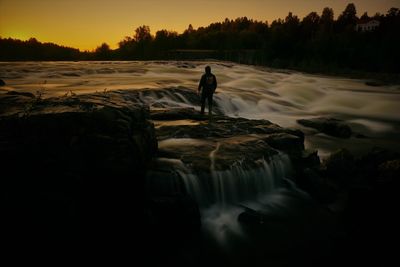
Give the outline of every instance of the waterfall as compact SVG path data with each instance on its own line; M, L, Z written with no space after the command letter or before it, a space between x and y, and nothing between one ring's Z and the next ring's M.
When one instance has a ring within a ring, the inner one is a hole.
M281 153L276 155L268 159L261 158L255 162L256 167L250 168L244 164L238 164L226 170L215 170L214 155L219 151L219 145L209 155L211 162L210 173L206 174L195 174L185 164L180 161L174 165L175 169L183 180L188 193L194 198L199 205L202 219L202 231L214 240L221 246L220 249L230 249L233 244L229 241L233 239L245 238L246 235L241 226L238 220L238 216L244 209L238 204L251 205L255 205L262 202L271 195L276 194L286 181L290 174L292 168L288 155Z
M243 164L238 164L226 170L215 170L213 155L218 151L219 145L215 150L210 153L211 167L209 174L193 174L190 169L182 164L176 170L183 180L189 194L196 200L200 207L207 207L215 204L224 207L228 205L232 205L245 201L256 200L280 186L283 180L290 175L291 167L290 161L287 155L281 153L272 157L268 161L262 158L255 162L257 166L250 169Z

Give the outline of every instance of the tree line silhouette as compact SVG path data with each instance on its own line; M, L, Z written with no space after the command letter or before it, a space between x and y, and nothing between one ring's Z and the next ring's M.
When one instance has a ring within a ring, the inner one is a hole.
M249 64L264 65L273 67L298 69L309 71L358 70L373 72L400 73L400 33L400 8L390 8L386 15L377 13L371 17L366 13L358 18L355 4L347 4L345 9L335 21L333 9L328 7L324 8L321 15L316 12L311 12L301 20L295 15L290 12L285 19L277 19L271 23L254 20L243 17L234 20L226 19L222 22L213 23L208 26L195 29L190 25L181 35L173 31L161 30L152 35L149 26L144 25L136 28L132 36L127 36L118 43L118 49L112 50L106 42L102 44L93 51L80 52L79 50L50 43L41 43L33 38L27 41L0 38L0 60L157 60L161 59L165 60L204 59L212 58ZM377 29L366 31L360 31L356 29L357 23L370 21L377 20L380 24Z

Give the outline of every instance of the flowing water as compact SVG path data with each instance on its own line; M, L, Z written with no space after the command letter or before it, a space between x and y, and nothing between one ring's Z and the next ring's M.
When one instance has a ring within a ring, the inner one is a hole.
M8 84L2 89L35 92L44 88L45 96L60 96L70 91L77 94L108 90L141 89L160 89L182 86L196 91L199 79L206 65L210 65L218 80L218 88L215 96L215 100L220 109L228 116L235 116L253 119L266 119L285 127L299 127L295 120L302 118L310 118L320 116L329 116L345 120L352 125L355 129L362 130L365 135L373 137L385 136L389 134L398 135L400 119L399 104L400 96L400 86L368 86L364 80L359 80L336 77L327 77L288 71L281 71L258 67L222 62L115 62L0 62L0 77ZM185 107L190 106L199 107L181 95L170 95L166 92L163 100ZM156 102L161 99L151 99Z
M173 93L167 88L182 87L196 91L199 79L206 65L211 65L213 73L217 75L218 87L214 99L220 111L229 116L253 119L266 119L285 127L293 127L300 128L306 132L306 147L320 150L319 154L323 156L340 147L345 147L356 151L377 145L400 151L399 135L400 131L400 86L367 86L366 81L336 77L329 77L222 62L127 62L0 62L0 77L7 83L0 90L28 91L34 93L41 90L45 97L62 96L69 92L81 94L114 90L137 89L149 89L150 93L140 95L141 100L155 107L159 104L174 107L193 107L199 110L198 103L179 93ZM298 210L308 210L304 208L299 208L293 199L302 199L307 202L307 195L293 187L289 188L281 186L290 174L290 163L283 154L269 160L259 159L258 168L249 170L244 166L238 166L226 171L216 171L211 163L211 177L210 181L191 172L190 168L178 160L171 163L182 178L189 192L202 207L203 229L220 243L225 244L234 237L243 236L243 230L236 219L243 208L234 205L239 204L276 214L283 211L287 215L295 217ZM353 138L346 140L330 137L302 127L296 123L297 119L312 118L321 116L334 117L346 121L355 132L363 134L369 138ZM268 237L279 243L286 232L274 223L269 229L276 229L276 234L270 232ZM212 164L214 153L219 149L217 144L209 156ZM160 146L170 144L175 140L167 140ZM314 225L305 221L305 225Z

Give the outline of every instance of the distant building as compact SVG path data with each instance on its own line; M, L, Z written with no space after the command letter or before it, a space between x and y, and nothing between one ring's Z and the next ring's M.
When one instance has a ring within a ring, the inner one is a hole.
M376 29L379 27L380 23L378 20L372 19L374 20L366 21L361 21L357 23L356 27L356 31L366 32L375 30Z

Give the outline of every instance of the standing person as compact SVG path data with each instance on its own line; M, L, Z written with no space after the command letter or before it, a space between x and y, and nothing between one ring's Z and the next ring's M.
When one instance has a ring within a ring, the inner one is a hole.
M201 90L201 114L204 114L205 104L206 98L208 102L209 112L209 116L213 115L212 114L212 101L213 95L217 87L217 82L216 77L215 75L211 73L211 67L206 65L205 70L205 74L203 74L200 80L198 88L199 95Z

